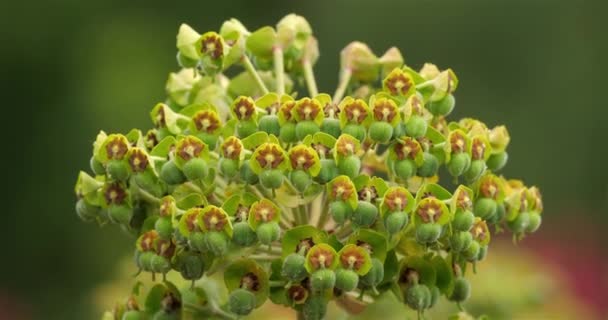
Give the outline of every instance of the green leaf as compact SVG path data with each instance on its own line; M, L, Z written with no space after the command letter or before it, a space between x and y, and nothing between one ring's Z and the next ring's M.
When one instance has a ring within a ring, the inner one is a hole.
M80 171L75 187L75 191L76 195L82 196L86 196L100 189L104 186L104 182L96 179L92 177L84 171Z
M409 256L402 259L402 264L400 269L402 274L406 269L410 269L414 270L418 273L418 277L419 283L424 284L428 286L432 286L436 284L437 280L437 275L435 269L431 263L423 257L417 256Z
M309 225L300 225L302 226L297 226L286 231L284 235L281 243L282 251L282 258L284 258L288 255L292 253L296 253L298 245L300 244L303 239L311 238L314 244L325 243L328 241L327 233L313 226Z
M182 198L176 203L177 207L184 210L203 205L204 201L201 195L196 193L192 193Z
M376 231L369 229L361 229L349 237L348 242L349 243L360 245L361 242L365 243L369 245L373 248L371 255L372 258L376 258L383 262L386 258L388 245L386 237L382 234Z
M276 43L277 37L275 30L269 26L265 26L253 32L247 39L246 44L247 50L257 57L268 59L272 58L273 52L273 48Z
M436 282L435 284L439 289L442 293L447 294L453 280L453 276L452 271L450 266L446 260L439 256L434 256L430 262L434 268L436 273Z
M254 274L258 280L258 291L252 291L256 297L256 304L259 308L265 302L269 294L269 282L268 275L262 267L254 261L249 259L242 259L234 262L228 266L224 272L224 281L226 286L229 291L233 291L241 287L241 279L249 273Z
M157 312L162 309L162 301L164 297L167 292L167 288L161 284L157 284L151 288L149 292L145 301L145 311L149 314L153 314Z
M241 140L242 143L245 149L251 150L255 150L258 147L264 143L268 142L268 134L263 131L259 131Z

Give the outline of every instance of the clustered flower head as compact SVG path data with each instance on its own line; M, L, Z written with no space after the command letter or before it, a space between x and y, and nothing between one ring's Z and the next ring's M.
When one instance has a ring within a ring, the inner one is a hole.
M230 319L247 315L268 300L297 310L304 319L322 319L331 300L342 306L367 305L383 294L392 294L421 315L443 296L460 305L470 296L470 285L465 277L487 254L492 233L508 228L516 241L540 228L543 205L539 189L498 175L506 163L510 137L504 125L491 128L477 119L447 120L454 107L458 79L453 71L427 63L418 71L406 65L400 52L394 47L378 58L364 43L352 42L341 51L340 81L334 96L318 92L312 69L319 55L317 42L306 19L290 13L274 27L267 26L250 33L236 18L226 21L218 31L201 34L184 24L177 35L177 60L182 69L170 75L166 85L167 99L151 109L152 128L146 132L136 129L124 134L97 134L90 163L92 174L81 172L76 183L77 213L84 220L115 224L134 236L135 262L140 271L163 276L177 272L192 285L182 289L165 280L150 289L144 305L137 284L131 295L106 316L110 319L178 319L185 315L202 319L212 316ZM222 275L229 294L227 299L215 299L198 285L216 274ZM440 177L449 182L440 186Z

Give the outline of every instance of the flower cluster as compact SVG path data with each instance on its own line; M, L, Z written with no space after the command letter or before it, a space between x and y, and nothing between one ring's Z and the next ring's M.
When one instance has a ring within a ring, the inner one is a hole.
M470 287L465 275L487 255L493 226L497 232L507 227L517 240L539 229L543 205L539 189L496 174L505 166L510 138L504 125L489 129L483 122L469 118L451 122L447 118L454 108L458 79L451 69L441 70L428 62L418 72L406 65L396 47L378 57L363 43L353 42L341 51L340 82L334 96L318 92L312 68L318 57L317 42L306 19L292 14L282 19L274 28L267 26L250 33L237 19L226 20L218 32L199 33L182 24L177 37L177 61L183 69L168 76L166 101L157 104L150 112L153 128L145 132L135 129L126 134L98 133L90 163L93 174L81 172L76 183L77 213L84 220L116 224L135 237L135 261L140 271L163 275L175 271L193 285L179 289L166 280L153 287L142 305L138 287L108 315L108 319L178 319L187 314L203 319L211 316L230 319L248 314L268 300L296 309L304 319L322 319L330 299L343 306L366 305L384 293L391 293L421 315L443 296L459 304L470 296ZM222 274L229 296L225 299L214 299L198 285L215 273ZM439 185L439 177L452 177L453 187ZM243 71L229 78L225 70L241 67ZM309 97L298 97L299 86L306 87Z

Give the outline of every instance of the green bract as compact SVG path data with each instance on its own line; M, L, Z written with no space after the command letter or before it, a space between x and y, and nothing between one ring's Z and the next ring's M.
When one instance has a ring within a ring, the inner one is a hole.
M344 307L352 296L359 296L358 304L367 305L390 289L403 303L420 313L433 307L441 295L458 303L466 301L471 288L465 276L468 266L482 260L490 249L491 228L512 230L516 241L541 227L543 204L539 189L495 174L508 163L510 134L502 124L491 128L475 118L452 119L459 82L453 70L426 63L420 70L404 64L402 53L394 46L378 57L368 45L354 40L340 52L339 82L334 94L319 92L313 68L319 56L319 46L308 21L292 13L273 26L264 26L251 32L235 18L224 21L219 30L200 32L183 23L179 28L176 43L178 68L166 79L166 97L151 108L149 128L121 133L99 132L95 139L88 165L93 173L79 172L75 188L77 214L83 221L115 224L136 238L134 259L140 271L164 275L176 270L193 288L179 288L165 280L151 288L145 297L140 297L138 288L111 313L112 319L180 319L232 318L248 315L267 300L293 308L305 319L322 319L331 300ZM213 274L223 275L228 293L221 289ZM139 298L146 304L132 303Z

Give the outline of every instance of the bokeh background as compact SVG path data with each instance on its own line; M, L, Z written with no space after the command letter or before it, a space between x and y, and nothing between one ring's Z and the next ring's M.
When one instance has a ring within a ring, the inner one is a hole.
M148 128L148 110L164 97L164 85L168 72L177 70L175 59L175 36L180 23L185 21L199 31L218 29L225 18L236 17L251 29L275 22L290 11L306 16L319 39L322 56L315 68L320 89L333 93L337 80L339 50L353 39L367 42L379 55L394 44L403 51L407 64L418 69L426 61L454 69L460 79L455 116L476 116L491 125L506 124L511 131L510 160L505 173L541 187L546 205L542 229L515 248L504 244L490 249L488 267L481 267L482 282L493 292L507 292L516 297L532 297L508 310L510 305L481 299L485 291L479 289L473 309L507 318L532 319L534 314L551 314L552 320L574 313L580 319L603 319L608 316L608 268L605 232L608 220L607 120L608 28L605 22L606 1L541 1L433 0L391 1L376 0L304 1L92 1L57 0L35 1L3 1L0 5L0 76L2 95L2 174L3 198L0 267L0 319L98 319L102 307L112 307L102 293L109 283L130 284L121 267L132 250L132 240L116 229L81 223L74 213L73 185L79 169L88 169L92 141L99 130L126 132L133 127ZM540 276L548 285L543 287L532 281ZM564 307L573 313L561 313Z

